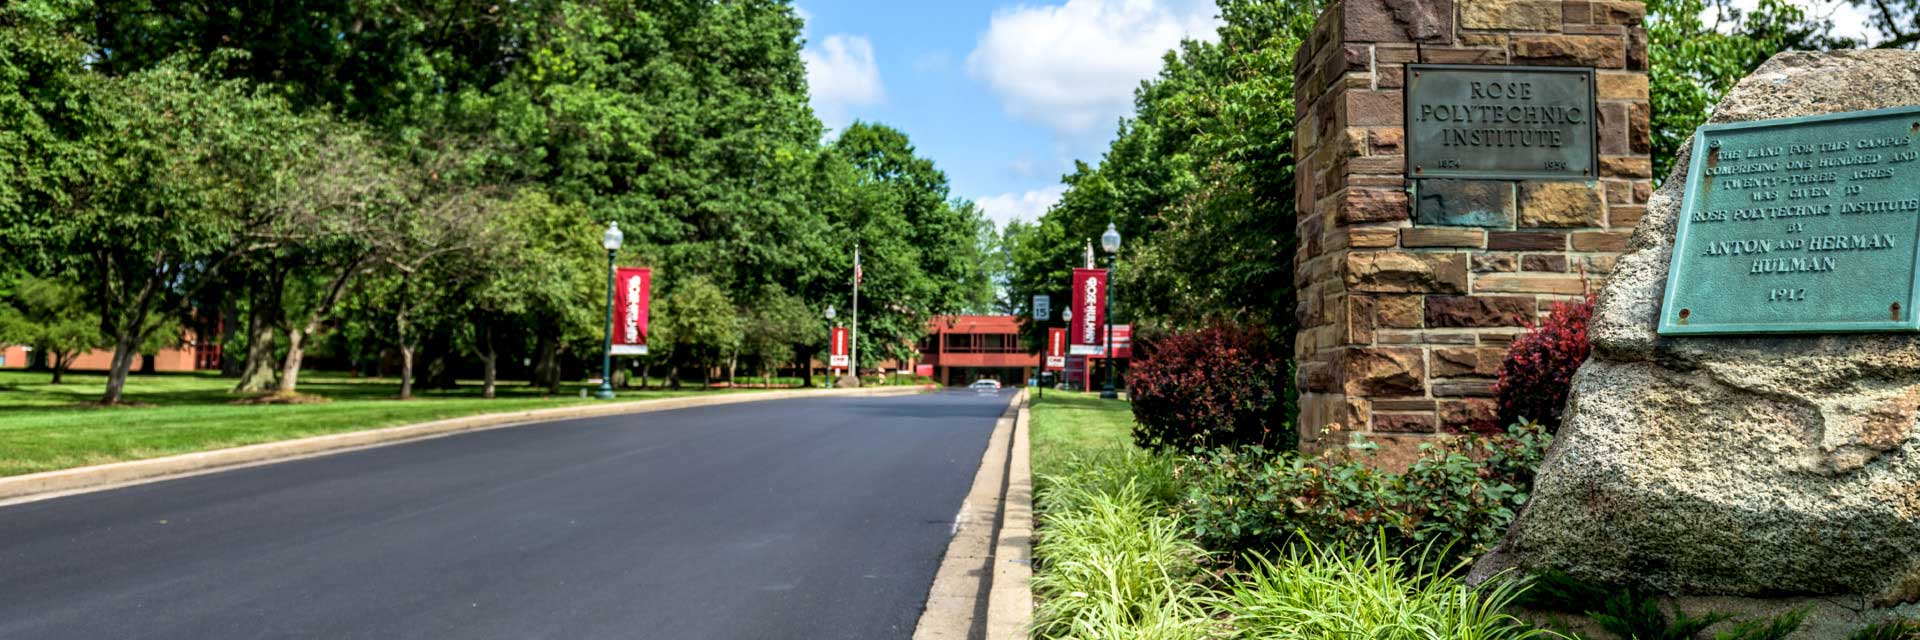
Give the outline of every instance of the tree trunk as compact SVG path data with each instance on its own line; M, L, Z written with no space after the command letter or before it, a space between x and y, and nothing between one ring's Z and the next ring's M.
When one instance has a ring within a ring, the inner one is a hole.
M673 390L680 390L682 386L681 380L679 374L680 367L676 365L668 365L667 379L668 387Z
M136 348L141 341L142 336L130 334L122 330L116 337L114 353L112 359L107 383L102 403L110 405L122 403L125 383L133 360L138 354Z
M249 313L248 326L248 342L245 360L240 379L233 389L232 393L251 393L267 391L274 387L275 382L271 359L272 355L274 328L267 311L268 306L264 301L265 295L256 295Z
M727 383L730 388L736 385L736 375L738 360L738 352L729 357L726 377Z
M313 327L313 323L309 323L305 330L298 327L290 329L288 333L289 344L278 385L278 392L285 394L291 394L296 393L298 379L304 356L304 338Z
M56 353L53 358L52 377L51 384L62 384L64 375L71 366L72 361L76 355L71 355L63 353Z
M560 373L557 360L559 344L550 332L542 331L537 340L535 358L535 364L531 385L536 387L545 386L550 394L557 394L560 386Z
M490 399L495 398L496 392L497 368L498 353L494 346L493 338L492 325L488 323L482 327L482 345L483 350L480 356L484 366L483 398Z
M281 377L278 387L279 392L286 394L296 393L298 376L303 363L304 349L304 338L311 335L318 330L321 321L333 308L338 302L344 291L346 285L362 261L358 260L351 263L334 278L327 295L320 305L307 315L304 325L288 327L289 346L282 368Z
M401 281L399 306L395 316L396 324L396 345L401 353L401 385L398 399L405 400L412 399L414 347L411 341L408 308L410 300L410 276L403 275Z
M802 386L805 388L811 388L815 387L813 375L814 371L812 367L814 356L817 351L811 350L801 350L796 353L796 355L805 374Z
M414 349L409 346L403 345L399 347L401 355L401 385L399 393L399 399L408 400L412 398L413 380L413 371Z
M650 383L650 375L651 363L643 360L640 371L641 383L640 389L644 390L648 388Z

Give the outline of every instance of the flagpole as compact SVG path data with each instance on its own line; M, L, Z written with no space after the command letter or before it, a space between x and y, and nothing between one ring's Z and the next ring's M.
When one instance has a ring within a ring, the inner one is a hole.
M854 261L854 282L852 300L852 330L849 337L850 357L850 367L856 382L860 379L858 373L858 301L861 272L859 253L859 248L856 242Z

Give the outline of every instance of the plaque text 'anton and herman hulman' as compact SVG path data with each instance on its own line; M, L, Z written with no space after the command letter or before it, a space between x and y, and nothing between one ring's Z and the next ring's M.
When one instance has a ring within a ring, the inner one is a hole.
M1916 268L1920 268L1920 145L1920 106L1896 109L1704 126L1696 133L1660 323L1661 334L1744 333L1920 330L1916 317Z
M1592 69L1434 65L1409 65L1407 86L1408 176L1414 178L1525 179L1590 180L1596 178L1594 81Z

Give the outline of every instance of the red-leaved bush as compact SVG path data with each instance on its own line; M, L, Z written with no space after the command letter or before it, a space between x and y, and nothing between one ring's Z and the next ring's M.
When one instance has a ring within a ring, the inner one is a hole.
M1292 388L1286 360L1263 331L1217 323L1198 330L1142 337L1135 341L1135 360L1126 380L1136 424L1133 433L1135 443L1144 448L1196 451L1223 446L1264 446L1270 448L1290 448L1293 442L1288 390Z
M1500 410L1501 424L1512 424L1523 418L1539 422L1551 432L1557 432L1574 373L1589 356L1588 325L1595 301L1591 293L1584 301L1556 303L1546 319L1512 342L1502 363L1494 390Z

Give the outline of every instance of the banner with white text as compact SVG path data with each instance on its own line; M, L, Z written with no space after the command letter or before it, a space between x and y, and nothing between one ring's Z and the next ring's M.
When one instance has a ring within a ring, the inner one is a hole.
M647 339L649 318L651 279L651 268L620 267L616 270L615 281L614 328L611 353L615 355L648 355Z
M1045 366L1045 370L1064 370L1066 363L1066 329L1059 327L1048 328L1048 339Z
M849 364L849 341L850 335L847 327L833 327L831 334L831 340L829 356L829 367L836 368L847 368Z
M1106 320L1107 306L1108 272L1103 269L1074 269L1071 284L1071 297L1073 317L1069 333L1069 355L1097 355L1103 353L1105 341L1104 326Z

